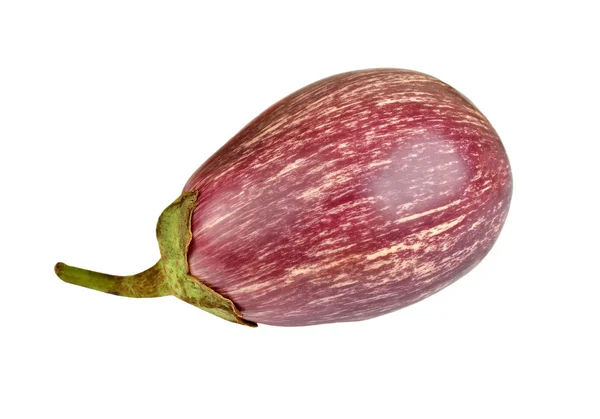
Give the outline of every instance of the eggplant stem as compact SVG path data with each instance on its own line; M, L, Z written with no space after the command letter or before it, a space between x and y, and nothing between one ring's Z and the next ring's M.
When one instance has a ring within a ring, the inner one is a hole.
M70 266L60 262L55 265L55 272L59 278L68 283L115 295L137 298L146 298L170 295L168 288L164 286L165 278L160 262L145 271L134 275L124 276L111 275L93 271Z
M245 319L233 301L218 293L198 278L190 274L187 257L188 249L192 239L191 222L193 210L197 204L199 193L195 191L185 192L168 207L163 212L159 218L156 229L161 258L154 266L143 272L128 276L115 276L74 267L61 263L56 264L55 272L59 278L66 282L107 293L129 297L144 298L172 295L186 302L231 322L256 327L256 323Z

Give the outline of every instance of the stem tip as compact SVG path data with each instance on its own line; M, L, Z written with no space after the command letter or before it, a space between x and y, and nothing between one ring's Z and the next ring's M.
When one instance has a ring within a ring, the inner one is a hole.
M54 270L56 275L60 278L61 276L62 271L65 265L64 263L60 262L59 262L55 265Z

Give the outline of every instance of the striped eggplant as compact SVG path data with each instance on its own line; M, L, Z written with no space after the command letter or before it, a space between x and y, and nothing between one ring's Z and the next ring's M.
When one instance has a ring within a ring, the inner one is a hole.
M508 159L499 137L486 118L467 98L440 80L418 72L394 69L374 69L339 74L309 85L276 103L247 125L194 173L187 183L181 196L162 213L156 229L162 258L154 267L137 275L118 277L58 264L54 270L65 281L106 292L133 297L173 295L228 320L252 326L258 323L291 326L362 320L389 313L423 299L444 288L474 268L491 249L506 219L512 192L512 179Z

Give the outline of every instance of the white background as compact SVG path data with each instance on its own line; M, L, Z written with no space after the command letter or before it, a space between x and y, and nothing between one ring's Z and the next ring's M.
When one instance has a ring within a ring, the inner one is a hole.
M0 2L1 279L0 304L0 417L5 418L236 418L360 418L383 417L430 418L600 418L598 225L599 146L598 21L591 2L515 2L298 2L62 1L7 1ZM192 172L251 119L275 101L310 82L343 71L374 67L399 67L422 71L440 78L464 93L486 114L503 139L512 164L515 186L512 207L504 231L492 252L473 272L441 293L401 311L369 321L300 328L260 327L254 330L227 323L173 298L135 300L107 295L62 283L52 272L57 261L116 274L134 273L149 267L159 257L153 231L158 215L178 194Z

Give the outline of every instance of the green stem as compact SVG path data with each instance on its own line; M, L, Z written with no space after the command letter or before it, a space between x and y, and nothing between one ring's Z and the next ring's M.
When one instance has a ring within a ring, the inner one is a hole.
M66 282L103 292L116 295L138 298L143 298L156 297L170 295L165 287L159 286L165 282L165 278L159 262L145 271L134 275L124 276L118 276L101 273L70 266L63 263L58 263L55 267L55 272L59 278Z
M163 212L159 218L156 231L161 255L161 259L151 268L138 274L127 276L115 276L69 266L59 262L55 267L56 275L66 282L103 292L129 297L146 298L173 295L188 303L229 321L255 327L256 323L245 319L232 301L217 292L189 273L187 256L188 248L192 238L191 221L193 210L197 204L198 191L184 193L168 207Z

